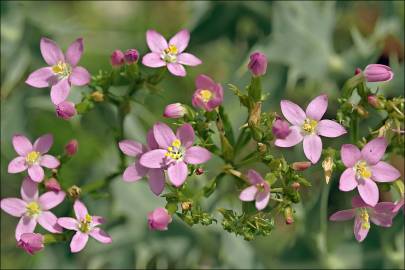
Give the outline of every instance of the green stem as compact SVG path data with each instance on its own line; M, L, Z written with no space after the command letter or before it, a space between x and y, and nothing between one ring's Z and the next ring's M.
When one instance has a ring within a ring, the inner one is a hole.
M352 143L356 144L358 140L359 136L358 131L359 122L358 115L356 114L354 114L351 123L351 139Z
M321 196L320 207L320 237L319 241L318 246L322 260L327 261L328 252L327 247L327 230L328 220L327 216L328 206L328 201L330 189L330 185L323 183L323 188Z

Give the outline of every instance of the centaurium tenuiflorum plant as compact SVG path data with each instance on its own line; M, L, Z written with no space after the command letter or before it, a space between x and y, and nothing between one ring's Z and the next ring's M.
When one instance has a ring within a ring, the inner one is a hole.
M325 179L321 195L321 232L326 237L330 181L340 175L339 190L348 192L357 188L361 197L354 197L352 209L340 211L331 216L331 220L355 219L354 233L357 241L363 241L371 223L388 228L403 205L404 188L399 171L389 163L391 154L404 154L404 97L387 97L372 90L366 82L388 82L395 76L388 66L369 64L362 72L360 67L344 85L339 98L337 116L333 120L333 111L328 111L328 95L320 94L310 102L305 112L295 103L284 99L273 111L263 111L262 104L272 93L262 88L262 81L266 75L269 62L266 55L260 52L252 53L245 72L251 75L250 83L242 89L235 84L214 81L215 74L195 76L195 92L188 102L173 101L158 113L167 120L167 124L159 121L150 125L146 137L139 142L129 139L145 133L127 134L124 124L126 117L130 112L139 90L146 89L152 94L156 93L168 71L181 78L187 75L183 65L196 66L203 62L195 56L184 52L190 40L189 30L181 30L168 41L154 29L146 32L146 42L151 52L115 49L110 58L111 69L99 71L91 76L77 64L83 52L82 39L77 39L64 55L54 41L41 39L41 53L50 66L34 72L27 78L27 83L35 87L52 87L51 95L58 117L68 120L87 113L100 104L107 103L115 108L116 116L111 126L119 159L117 169L101 179L83 184L68 185L61 171L69 161L78 155L78 141L72 139L56 158L47 154L52 144L52 135L43 136L32 145L23 135L14 135L12 143L19 156L10 162L9 173L19 173L27 169L31 179L25 178L21 190L22 199L6 198L1 201L1 209L22 220L16 228L17 245L32 254L51 244L61 242L70 243L70 252L79 252L84 248L90 236L102 243L110 243L113 239L97 226L105 222L103 218L89 215L83 202L90 196L95 197L110 191L110 183L119 176L126 182L136 182L146 178L152 191L149 196L160 196L166 199L166 205L150 211L145 220L151 230L170 231L170 223L180 220L191 226L198 224L208 226L218 222L218 215L205 207L204 200L212 195L224 180L235 186L229 195L241 204L240 210L220 208L216 210L222 217L220 223L224 230L250 240L256 237L270 235L275 226L275 217L281 217L289 227L302 218L295 215L296 205L306 198L301 193L311 194L311 185L318 169L322 168ZM226 106L223 84L235 95L247 112L240 127L232 127ZM370 110L381 112L385 117L378 125L361 137L359 133L359 121L368 117ZM302 141L306 159L290 160L283 156L286 147L292 147ZM81 101L75 104L67 99L70 85L86 85L91 91L83 91ZM61 203L68 205L76 217L56 217L48 210ZM399 193L395 200L382 202L378 193L395 188ZM34 232L36 221L51 233L41 235ZM205 163L222 161L215 171L207 170ZM111 89L117 86L124 90L118 95ZM49 191L39 197L37 188ZM120 225L119 221L112 220L109 227ZM337 139L321 141L320 136ZM361 97L354 102L353 95ZM204 182L203 176L207 176L209 180ZM315 165L321 160L322 167ZM326 113L328 120L322 119Z

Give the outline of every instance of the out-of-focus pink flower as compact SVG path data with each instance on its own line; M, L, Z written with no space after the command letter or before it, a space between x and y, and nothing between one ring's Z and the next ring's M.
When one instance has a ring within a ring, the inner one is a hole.
M124 53L120 50L116 50L111 54L110 59L111 65L115 67L119 67L123 65L125 62L125 57Z
M248 63L248 67L253 76L258 77L258 76L262 76L266 73L267 69L268 60L265 54L264 54L260 52L255 52L250 55L250 62Z
M303 141L304 154L314 164L318 162L320 158L322 150L322 142L320 136L329 137L338 137L346 133L345 128L336 122L331 120L320 120L326 111L328 106L328 99L327 95L320 95L311 101L307 107L305 112L296 104L287 100L281 100L281 109L284 116L292 125L290 128L291 132L285 139L277 139L274 144L279 147L291 147Z
M185 115L186 111L185 107L180 103L174 103L166 106L164 112L163 116L167 118L173 118L171 119L179 118L183 117Z
M385 65L379 64L371 64L367 66L366 67L363 73L365 77L368 82L383 82L392 80L394 76L394 74L391 69L391 68Z
M38 252L44 248L44 236L38 233L23 233L17 243L17 246L25 250L28 254L33 255Z
M329 218L332 221L344 221L349 220L354 218L354 233L355 237L358 242L362 242L366 237L369 231L370 227L370 221L376 225L384 227L390 227L392 224L392 219L396 215L392 213L393 206L394 208L394 203L390 202L381 202L373 206L366 204L359 196L355 196L352 200L352 209L343 210L335 213Z
M65 151L66 155L71 156L75 155L77 153L79 145L77 140L75 139L71 139L65 146Z
M57 223L57 217L52 212L48 211L60 204L65 199L65 193L61 191L57 192L50 191L45 193L40 196L38 194L38 190L37 183L32 181L29 177L26 177L23 182L21 188L21 198L6 198L1 200L0 204L2 210L11 215L20 218L18 225L17 224L15 235L17 240L20 240L22 234L27 233L32 233L38 223L46 230L52 233L62 233L62 228Z
M190 124L185 124L178 128L176 135L173 132L166 124L158 122L153 127L153 134L159 148L152 150L143 154L140 159L140 164L145 167L158 169L159 168L167 169L170 182L177 187L182 185L186 179L188 174L188 169L187 164L200 164L208 161L211 157L211 153L204 148L197 146L192 146L194 142L194 130Z
M270 186L261 176L257 171L251 169L248 171L247 176L248 180L251 185L243 190L240 194L239 198L243 201L255 201L255 206L259 211L264 209L268 204L270 197Z
M64 101L55 106L57 116L65 120L68 120L77 114L77 112L75 108L75 104L72 102L68 101Z
M273 124L272 131L274 135L277 139L285 139L291 132L288 122L281 119L276 119L274 123Z
M58 219L58 224L62 227L69 230L73 230L77 232L73 236L70 244L71 252L74 253L80 252L86 245L90 236L100 242L104 244L108 244L112 242L111 238L106 232L99 228L97 226L105 222L104 218L100 216L93 216L89 215L88 211L85 205L80 201L76 200L73 207L76 217L76 219L69 217L63 217Z
M27 170L30 177L33 181L40 182L44 179L44 171L42 167L53 169L58 167L60 163L54 156L46 154L50 149L53 143L53 136L49 134L44 135L37 139L33 146L31 143L25 136L18 134L14 135L12 141L15 151L20 155L9 162L8 169L8 173L18 173Z
M194 107L203 109L207 111L211 111L223 103L223 89L221 84L215 82L209 77L202 74L197 77L195 81L196 89L193 95L192 99L192 103Z
M150 230L155 230L164 231L168 229L168 224L172 222L172 218L169 214L167 210L164 208L157 208L152 212L148 213L148 225Z
M135 63L137 62L139 58L139 54L138 50L134 49L128 49L125 53L125 55L124 55L126 63L129 64Z
M49 191L51 191L58 192L62 190L62 189L58 181L54 178L49 178L51 179L46 180L44 186L45 184L45 188Z
M195 56L189 53L185 53L184 51L188 45L190 37L190 34L188 30L181 30L167 42L165 38L159 33L154 30L148 30L146 34L147 44L151 52L147 54L143 57L142 62L145 66L156 68L166 66L173 75L182 77L186 76L186 71L183 65L196 66L203 62Z
M65 55L54 41L46 38L41 38L40 45L41 53L45 61L50 66L41 68L31 73L26 81L28 85L38 88L42 88L51 86L51 99L54 104L57 105L66 100L70 91L71 85L78 86L83 86L89 83L91 77L88 71L84 68L77 65L83 53L83 39L79 38L70 45L67 50Z
M384 154L387 147L387 142L384 137L379 137L368 142L361 151L354 145L350 144L344 144L341 148L341 158L343 163L347 168L342 174L340 178L339 189L343 191L350 191L357 188L362 199L368 204L372 206L376 205L379 199L379 191L376 182L392 182L400 177L400 172L395 168L389 164L383 161L380 161Z

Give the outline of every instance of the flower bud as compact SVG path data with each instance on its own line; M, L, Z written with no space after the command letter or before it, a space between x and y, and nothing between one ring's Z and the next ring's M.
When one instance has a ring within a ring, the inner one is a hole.
M152 212L148 213L148 225L150 230L156 230L163 231L168 229L167 227L170 222L171 224L172 218L168 212L165 208L157 208Z
M195 172L196 175L202 175L204 172L203 168L200 167L196 169Z
M68 196L74 199L80 198L79 197L81 193L81 189L78 186L74 185L69 188L68 188L67 192Z
M120 50L115 50L111 55L110 59L112 67L119 67L123 65L125 60L125 58L124 53Z
M44 248L44 236L38 233L23 233L17 243L17 247L24 249L28 254L33 255L37 252L38 252Z
M55 106L57 116L65 120L69 120L71 118L76 115L77 112L75 108L75 104L69 101L64 101Z
M180 103L174 103L166 106L163 116L167 118L180 118L184 116L186 112L186 110L184 106Z
M280 119L276 119L273 124L272 131L274 135L277 139L285 139L291 132L288 122Z
M292 163L292 168L296 171L303 171L307 169L311 166L311 162L306 161L302 161L300 162L296 162Z
M192 203L188 201L184 202L182 202L181 205L181 207L183 211L187 211L191 209L192 205Z
M364 73L365 77L368 82L383 82L392 80L394 76L394 74L391 69L391 68L385 65L379 64L371 64L365 67Z
M359 68L356 68L355 71L355 73L353 74L357 75L361 73L363 71Z
M259 142L257 145L257 146L259 153L263 154L267 153L267 145Z
M136 63L138 61L139 57L139 52L135 49L130 49L126 51L124 56L125 58L126 63L129 64Z
M45 188L49 191L53 191L58 192L62 190L62 189L58 181L54 178L51 178L45 181Z
M90 96L91 96L92 100L94 100L96 102L100 102L104 101L104 94L100 91L95 91L93 92L92 92Z
M284 216L286 224L288 224L289 225L294 223L293 211L291 207L289 206L284 209Z
M374 108L379 109L383 107L380 100L379 99L376 95L369 95L367 98L369 104L374 107Z
M268 60L267 61L267 56L260 52L255 52L250 55L250 61L248 65L248 69L249 69L253 76L262 76L266 73Z
M298 190L300 187L300 183L298 182L293 182L291 185L291 186L294 190Z
M78 141L74 139L70 140L65 146L65 151L66 155L71 156L75 155L78 149Z

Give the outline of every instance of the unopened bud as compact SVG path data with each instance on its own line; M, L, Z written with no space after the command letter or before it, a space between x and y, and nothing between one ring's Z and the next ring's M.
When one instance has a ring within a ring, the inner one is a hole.
M111 65L115 67L119 67L123 65L125 61L125 57L123 52L120 50L115 50L111 55L110 59Z
M202 175L204 172L203 168L200 167L196 169L195 172L196 175Z
M267 145L262 143L258 143L257 145L259 153L264 154L267 152Z
M185 115L186 111L185 107L180 103L174 103L166 106L164 112L163 116L167 118L173 118L171 119L179 118L183 117Z
M67 192L68 196L74 199L80 198L79 197L81 193L81 189L78 186L74 185L69 188L68 188Z
M65 146L65 151L66 155L71 156L75 155L78 149L78 141L74 139L70 140Z
M255 52L250 55L250 60L248 64L248 68L252 75L257 77L258 76L262 76L266 73L267 69L268 60L265 54L264 54L260 52Z
M332 158L333 157L328 156L322 163L322 166L324 170L325 180L327 184L329 183L333 170L334 166L334 162Z
M100 102L104 101L104 94L100 91L95 91L92 93L91 94L92 101L93 100L96 102Z
M383 104L382 104L380 99L375 95L369 95L367 98L369 104L373 107L377 109L381 109L383 106Z
M125 56L125 60L127 63L128 64L136 63L138 61L139 57L139 52L135 49L128 49L125 53L124 58Z
M359 115L364 118L367 118L369 113L368 112L365 108L359 105L357 107L356 105L356 110Z
M303 171L307 169L311 166L311 162L307 161L303 161L299 162L295 162L292 164L292 168L296 171Z
M274 135L277 139L285 139L291 132L290 126L289 126L288 122L285 121L281 119L276 119L273 124L272 131Z
M55 106L56 115L60 118L65 119L63 120L68 120L77 114L76 108L74 103L69 101L64 101Z
M290 208L289 206L284 209L284 216L286 224L288 224L289 225L294 223L293 211L291 207Z
M300 187L300 183L298 182L293 182L291 185L292 188L296 190L298 190Z
M355 73L353 74L357 75L361 73L363 71L359 68L356 68L355 71Z
M183 202L181 203L181 207L183 211L187 211L191 209L192 205L192 203L188 201L187 202Z
M53 191L58 192L62 190L62 189L59 183L56 178L51 178L45 181L45 188L49 191Z

